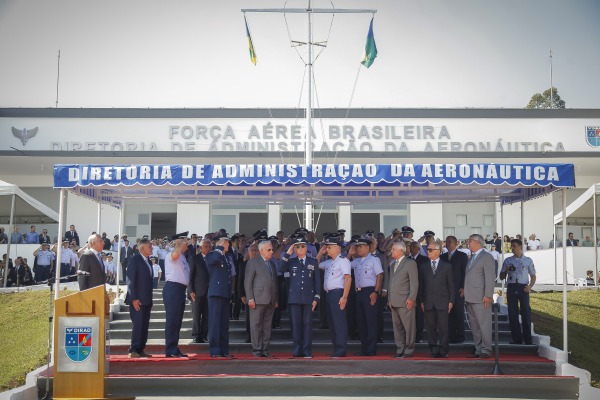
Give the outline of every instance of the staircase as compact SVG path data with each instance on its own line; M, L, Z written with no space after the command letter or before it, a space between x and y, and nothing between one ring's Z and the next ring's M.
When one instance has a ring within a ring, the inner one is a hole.
M181 331L179 349L190 355L189 359L164 359L164 336L165 314L161 286L154 293L148 344L145 351L155 356L151 359L126 359L132 327L128 306L121 306L119 311L113 314L110 326L110 367L109 386L112 396L164 396L200 393L204 396L216 395L221 396L394 396L433 397L508 397L550 399L577 399L579 380L573 377L556 377L554 362L538 357L538 345L512 345L507 315L500 314L498 326L501 369L504 375L493 375L495 359L470 359L465 356L473 351L472 334L465 319L466 339L464 344L451 344L448 359L430 359L426 339L417 345L413 359L396 359L390 312L384 312L384 342L378 344L376 357L352 357L352 353L360 351L360 341L349 340L346 358L334 359L325 356L332 348L328 329L319 329L318 313L314 313L313 326L313 359L291 359L292 345L288 314L283 312L280 329L273 329L270 351L274 358L253 359L251 343L246 343L245 311L241 311L240 320L230 321L230 352L236 359L210 359L207 344L190 344L192 325L191 305L187 304ZM45 378L39 378L38 387L45 387Z

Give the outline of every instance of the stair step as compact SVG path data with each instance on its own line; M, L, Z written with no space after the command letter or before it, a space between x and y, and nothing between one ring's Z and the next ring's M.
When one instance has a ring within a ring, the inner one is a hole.
M404 375L374 376L370 375L352 376L329 375L321 376L251 376L227 375L198 377L188 376L184 379L180 376L158 376L149 378L145 376L131 377L107 377L107 383L112 397L136 396L167 397L183 393L200 393L204 396L231 396L239 397L258 396L262 397L287 395L296 397L300 396L363 397L397 397L400 392L403 397L472 397L474 393L481 398L490 397L505 398L508 390L511 395L517 394L521 399L577 399L579 391L579 379L574 377L522 376L494 376ZM45 388L45 378L41 377L36 383L41 394ZM240 370L248 370L247 364L240 366ZM231 361L225 362L231 365Z

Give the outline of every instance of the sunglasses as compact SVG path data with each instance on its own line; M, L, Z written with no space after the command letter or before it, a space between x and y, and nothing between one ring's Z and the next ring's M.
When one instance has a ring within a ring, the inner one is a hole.
M306 246L302 244L297 244L299 245L295 245L295 248L305 248Z
M439 249L433 248L429 248L428 247L427 252L439 251Z

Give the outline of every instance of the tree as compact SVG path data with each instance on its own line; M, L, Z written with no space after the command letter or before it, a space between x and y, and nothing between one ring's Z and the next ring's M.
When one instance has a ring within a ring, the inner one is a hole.
M547 89L542 93L537 93L532 96L529 102L526 107L528 109L538 109L561 108L565 109L565 101L561 99L556 88L552 87L552 102L551 99L551 89Z

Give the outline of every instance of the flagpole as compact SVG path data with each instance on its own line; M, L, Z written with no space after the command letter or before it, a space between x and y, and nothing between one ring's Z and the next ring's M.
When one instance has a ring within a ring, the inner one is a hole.
M313 70L312 49L312 13L310 12L311 6L311 1L308 0L307 16L308 28L307 53L308 53L308 81L306 118L307 126L306 130L305 153L305 165L312 165L312 77ZM308 231L312 231L313 213L313 205L310 198L305 205L305 227Z
M312 15L316 13L325 14L368 13L374 14L378 10L368 9L311 9L311 0L308 0L307 9L300 8L258 9L241 9L241 13L294 13L307 14L308 36L307 45L308 61L308 83L306 115L306 121L307 125L306 130L305 153L304 161L306 165L311 165L313 161L312 156L312 96L313 74L313 66L312 19ZM305 206L305 228L310 231L313 229L313 209L312 198L307 198Z

